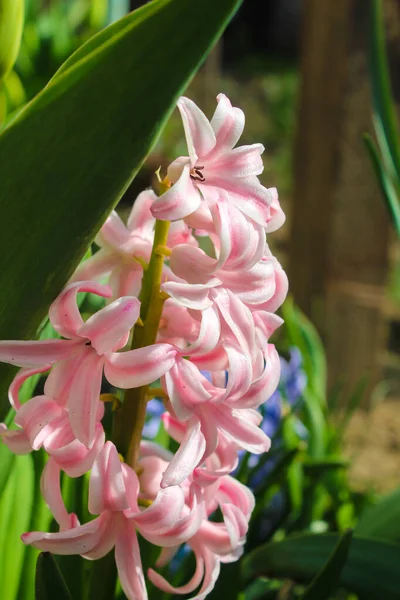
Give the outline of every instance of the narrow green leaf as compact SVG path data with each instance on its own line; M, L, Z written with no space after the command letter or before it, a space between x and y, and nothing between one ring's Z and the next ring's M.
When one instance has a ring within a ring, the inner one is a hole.
M395 176L400 182L400 153L399 134L395 111L395 107L392 95L386 50L382 0L371 0L370 9L369 61L374 111L374 122L379 144L385 164L391 176Z
M33 508L34 480L33 458L29 455L15 457L13 468L0 501L0 568L1 600L14 600L17 595L23 567L23 563L26 549L20 538L21 534L28 530Z
M380 539L393 542L400 543L400 487L391 493L385 496L376 504L366 509L360 518L355 529L356 535L367 537Z
M23 28L24 18L24 0L0 0L0 82L12 69L16 60L19 50Z
M0 500L4 489L7 484L8 479L13 467L15 456L8 448L4 443L0 443Z
M240 4L240 0L204 0L192 3L185 0L155 0L111 27L94 38L69 61L67 65L0 135L0 206L2 218L2 234L0 238L0 288L8 291L0 298L0 339L21 339L33 336L51 302L59 292L108 214L121 197L154 144L177 99ZM2 368L0 372L0 419L6 408L5 392L13 370Z
M312 581L325 565L333 551L339 539L338 534L310 535L306 534L289 537L280 542L271 543L261 546L245 556L241 562L242 570L242 577L245 584L261 576L275 578L290 579L296 582L306 584ZM400 559L400 545L359 537L353 537L348 556L347 562L340 575L339 585L358 595L361 600L398 600L400 585L400 571L398 567Z
M35 600L73 600L60 570L55 560L51 554L47 552L43 552L38 557L36 569L35 596Z
M389 173L386 172L384 167L378 154L378 152L372 137L368 134L364 134L363 139L369 154L382 194L387 206L387 208L398 237L400 237L400 205L399 196L396 187L390 178Z
M341 537L328 560L322 569L313 580L302 597L302 600L329 600L332 592L338 587L342 571L346 563L353 533L350 529Z

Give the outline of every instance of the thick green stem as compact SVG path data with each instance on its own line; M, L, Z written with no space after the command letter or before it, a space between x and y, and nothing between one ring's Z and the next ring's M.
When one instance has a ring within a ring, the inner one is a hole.
M154 243L148 268L144 271L142 290L140 295L141 305L140 316L143 324L136 324L133 335L132 349L141 348L155 343L165 299L160 290L164 258L164 251L167 241L170 221L156 221ZM125 462L136 469L139 456L139 450L143 427L145 422L146 408L148 396L148 385L137 388L130 389L125 392L124 401L121 408L115 414L113 439L119 451L123 455Z

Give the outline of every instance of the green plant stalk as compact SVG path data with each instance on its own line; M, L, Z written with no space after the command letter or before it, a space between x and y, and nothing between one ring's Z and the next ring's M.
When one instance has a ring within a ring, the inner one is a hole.
M132 349L138 349L155 343L165 299L160 290L164 257L161 248L166 246L170 222L156 220L155 235L151 256L148 267L145 271L140 295L141 305L140 317L142 322L135 325L132 342ZM114 420L114 433L113 437L117 447L127 463L133 468L137 467L142 430L145 422L147 399L149 385L126 390L121 408L116 412Z

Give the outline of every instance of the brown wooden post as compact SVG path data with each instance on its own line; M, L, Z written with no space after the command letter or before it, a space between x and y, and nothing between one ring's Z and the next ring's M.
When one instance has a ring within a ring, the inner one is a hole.
M331 2L307 0L305 4L302 71L302 83L297 140L295 150L295 178L290 253L290 281L295 299L316 324L324 338L327 350L330 383L343 379L348 393L366 372L369 376L369 393L380 378L378 358L385 342L385 320L383 310L388 264L388 218L362 140L362 133L373 130L367 59L367 35L368 3L363 0L338 0Z

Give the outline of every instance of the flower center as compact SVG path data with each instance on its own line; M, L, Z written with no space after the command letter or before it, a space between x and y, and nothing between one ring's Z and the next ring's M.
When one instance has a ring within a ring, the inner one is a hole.
M190 176L192 179L193 180L203 182L205 181L205 178L202 172L202 171L204 168L204 166L198 166L193 168L192 168L190 172Z

